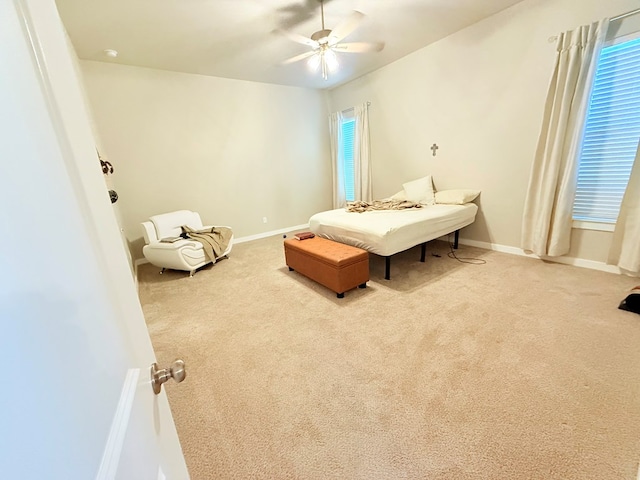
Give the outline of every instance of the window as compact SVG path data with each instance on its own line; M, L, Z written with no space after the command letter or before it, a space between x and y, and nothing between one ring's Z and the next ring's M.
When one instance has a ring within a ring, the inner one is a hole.
M576 197L574 201L573 219L577 221L615 224L618 216L623 196L629 179L640 137L640 35L635 34L636 38L605 47L601 52L588 111L579 163Z
M355 201L355 177L354 152L355 118L351 117L352 118L344 118L341 124L342 144L340 150L340 160L343 166L345 194L346 201Z

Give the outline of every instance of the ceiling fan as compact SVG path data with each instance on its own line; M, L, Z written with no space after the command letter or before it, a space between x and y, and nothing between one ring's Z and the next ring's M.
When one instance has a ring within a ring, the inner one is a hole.
M322 29L312 34L309 38L295 33L281 30L282 33L295 42L312 47L311 51L292 57L282 62L284 65L307 59L309 68L315 71L320 67L323 79L327 80L330 71L336 71L338 63L336 52L343 53L358 53L380 51L384 48L384 43L378 42L362 42L338 43L353 32L366 15L358 11L354 11L347 19L332 30L325 28L324 11L324 0L320 0Z

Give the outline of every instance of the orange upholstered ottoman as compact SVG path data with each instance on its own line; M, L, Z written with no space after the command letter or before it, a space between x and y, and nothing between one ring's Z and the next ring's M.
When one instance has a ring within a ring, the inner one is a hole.
M343 298L345 292L356 287L365 288L369 277L369 269L368 252L359 248L335 242L317 236L306 240L288 239L284 241L285 259L290 271L296 271L315 281L337 293L337 298Z

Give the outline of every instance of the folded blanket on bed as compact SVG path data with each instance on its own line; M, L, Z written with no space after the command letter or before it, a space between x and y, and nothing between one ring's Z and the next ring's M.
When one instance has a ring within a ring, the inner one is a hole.
M225 227L213 227L208 229L198 230L194 230L187 226L181 226L183 233L186 234L188 238L195 240L201 243L207 256L214 262L227 248L232 235L232 229Z
M362 201L348 202L346 209L349 212L354 212L361 213L366 211L383 210L401 210L411 208L422 208L424 205L406 200L375 200L371 202Z

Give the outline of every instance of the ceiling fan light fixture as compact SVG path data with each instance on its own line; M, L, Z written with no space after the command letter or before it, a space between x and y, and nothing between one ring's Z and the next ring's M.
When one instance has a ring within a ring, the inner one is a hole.
M330 72L332 72L336 71L339 65L338 61L337 56L334 51L329 48L327 48L324 52L324 58L326 62L328 68Z
M319 49L313 57L311 57L308 63L310 68L314 66L314 70L320 66L323 79L328 80L329 72L335 72L339 66L336 53L327 46Z
M320 0L322 29L315 32L308 38L301 35L289 32L282 32L292 40L312 48L312 51L294 56L281 63L287 65L307 58L307 67L312 71L320 70L324 80L328 80L329 73L335 72L339 67L338 58L335 52L359 53L377 51L382 50L384 44L363 42L340 43L347 36L357 27L364 17L362 12L354 10L350 16L333 29L325 28L324 9L324 0Z
M310 71L314 72L317 71L320 65L321 61L321 53L317 52L317 53L310 57L307 62L307 65Z

